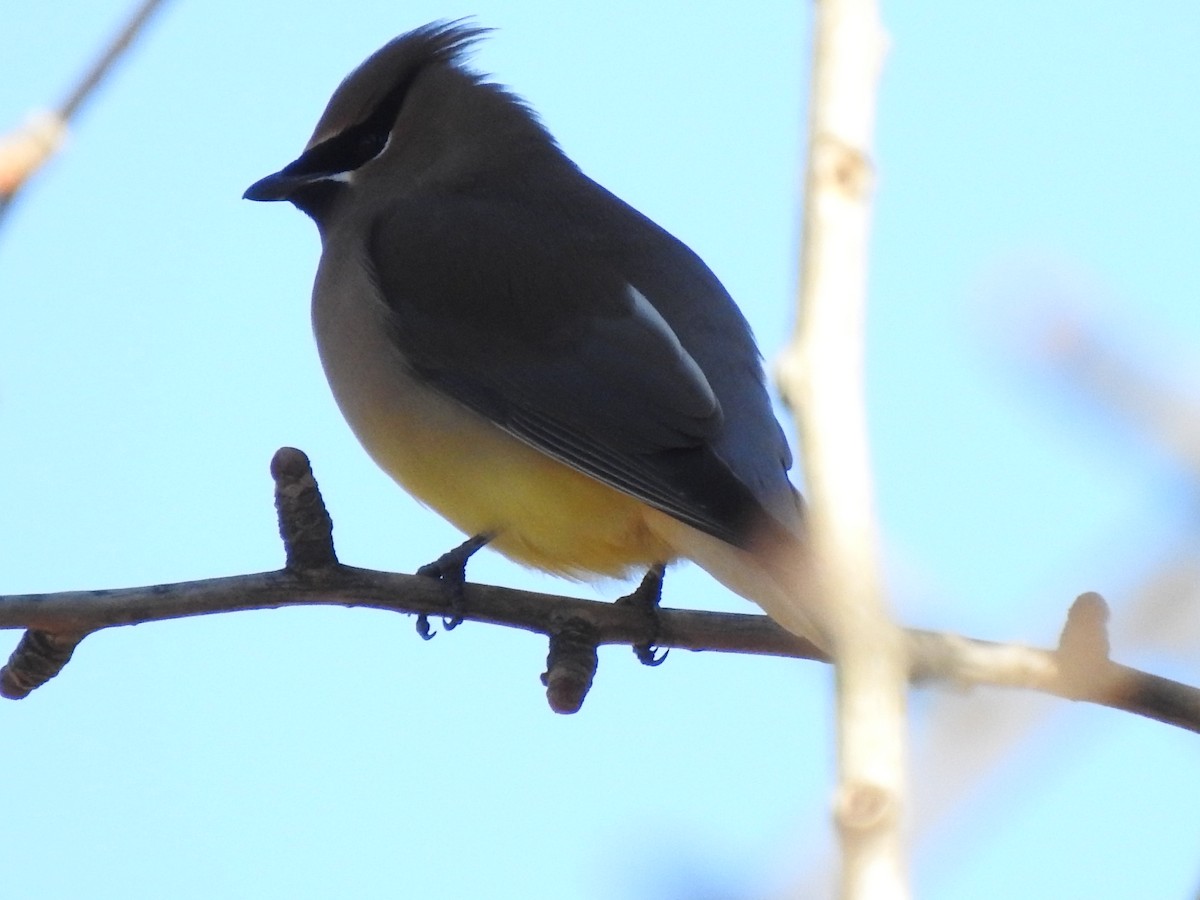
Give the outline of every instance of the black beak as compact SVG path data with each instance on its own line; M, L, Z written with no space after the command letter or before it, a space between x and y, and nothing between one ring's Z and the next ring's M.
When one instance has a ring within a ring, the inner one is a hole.
M289 199L296 190L313 179L309 178L285 174L284 170L267 176L254 183L243 193L243 198L254 201L276 201Z

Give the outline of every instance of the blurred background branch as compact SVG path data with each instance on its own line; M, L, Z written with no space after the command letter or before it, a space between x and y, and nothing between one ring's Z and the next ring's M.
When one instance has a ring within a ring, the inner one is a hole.
M66 140L70 123L144 28L153 14L164 4L165 0L144 0L60 105L53 111L43 111L32 114L23 125L6 135L0 135L0 225L19 190L54 154Z
M873 146L877 86L887 42L875 0L824 0L816 5L796 331L776 366L781 393L797 419L819 603L833 634L836 682L838 783L832 807L841 845L840 896L848 900L890 900L909 897L906 831L907 649L900 631L891 621L884 595L866 415L865 336L871 205L874 183Z

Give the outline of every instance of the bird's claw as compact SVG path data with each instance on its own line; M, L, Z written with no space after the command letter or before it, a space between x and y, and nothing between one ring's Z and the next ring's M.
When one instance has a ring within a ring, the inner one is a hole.
M633 592L617 600L616 604L632 606L642 610L649 620L649 629L650 635L647 640L632 645L633 652L640 663L653 667L663 664L669 654L669 648L664 650L659 654L655 643L661 631L661 621L659 613L664 573L664 566L656 565L647 571L641 582Z
M449 617L442 616L443 628L450 632L463 622L466 605L465 587L466 581L465 569L470 557L490 540L490 535L482 534L472 537L433 561L418 568L416 574L440 580L450 590ZM419 614L416 623L417 633L425 640L429 640L437 633L432 631L426 614Z
M432 639L436 633L432 631L427 615L423 613L418 614L415 627L417 632L421 639L427 641Z

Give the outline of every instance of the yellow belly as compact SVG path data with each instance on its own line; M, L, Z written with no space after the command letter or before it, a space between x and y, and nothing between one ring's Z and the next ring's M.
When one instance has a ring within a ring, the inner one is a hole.
M567 577L624 576L633 568L669 561L675 554L646 527L646 505L556 461L481 420L444 429L439 423L383 422L358 434L361 441L377 463L418 500L429 506L468 535L487 533L495 535L490 546L518 562Z

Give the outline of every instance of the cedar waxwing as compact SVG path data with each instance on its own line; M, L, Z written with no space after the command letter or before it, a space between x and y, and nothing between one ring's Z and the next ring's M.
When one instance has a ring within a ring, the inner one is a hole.
M459 21L427 25L393 40L361 64L337 88L300 158L246 190L251 201L288 200L315 220L324 246L313 290L312 319L321 360L340 410L371 457L404 488L465 532L520 563L568 577L617 576L689 557L735 592L755 601L783 626L829 649L828 625L812 589L800 498L787 478L792 456L768 402L761 362L749 326L717 278L689 248L582 173L520 98L465 67L464 54L487 31Z

